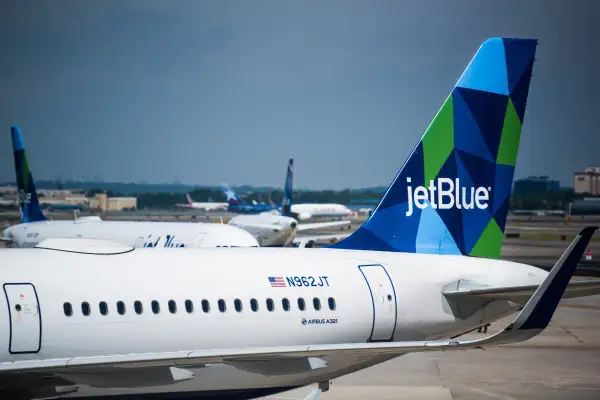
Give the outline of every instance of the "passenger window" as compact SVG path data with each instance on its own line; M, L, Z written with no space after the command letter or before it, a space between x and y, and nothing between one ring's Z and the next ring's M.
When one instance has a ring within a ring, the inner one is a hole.
M272 299L268 298L266 301L266 303L268 311L272 312L274 309L274 303Z
M336 306L335 299L331 297L328 299L328 303L330 310L335 310Z
M71 304L69 302L65 302L63 305L64 314L69 317L72 316L73 312Z
M154 314L159 314L160 312L160 305L158 301L154 300L151 303L151 308Z
M300 311L304 311L306 307L305 304L305 302L303 298L298 298L297 304L298 302L298 307Z
M290 309L290 304L288 299L287 298L283 298L282 301L282 306L285 311L289 311Z
M84 301L81 305L81 307L83 315L88 316L90 315L90 308L89 303L85 302Z
M192 313L194 308L193 307L193 302L190 300L186 300L185 302L185 306L186 310L188 313Z
M235 299L234 304L235 309L237 312L241 312L242 310L242 304L241 300L237 299Z
M259 311L258 310L258 301L256 299L252 298L250 301L251 308L253 312Z
M319 311L321 307L320 300L318 298L314 298L313 301L313 305L315 310Z
M226 311L226 304L224 300L223 299L219 299L218 302L218 306L219 310L223 313Z
M208 301L209 300L202 300L202 308L205 313L208 313L210 310L210 305Z
M168 305L169 311L173 314L175 314L177 310L177 306L175 301L173 300L169 300Z
M139 301L135 301L134 304L134 308L135 312L139 315L142 314L143 310L143 307L141 302Z
M122 301L118 301L117 304L117 310L120 315L124 315L126 310L125 305Z
M99 308L101 315L105 315L104 316L108 314L108 307L106 302L100 302L99 304Z

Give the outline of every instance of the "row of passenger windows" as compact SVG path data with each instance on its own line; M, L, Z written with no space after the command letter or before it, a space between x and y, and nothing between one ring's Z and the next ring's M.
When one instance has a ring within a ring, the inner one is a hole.
M116 310L119 315L125 315L127 307L123 300L116 302ZM107 302L102 301L98 303L98 308L101 315L108 315L109 311L109 307ZM92 313L91 305L87 302L81 302L81 311L83 315L88 316ZM171 314L177 313L178 309L177 302L170 299L167 303L167 308ZM136 314L141 315L144 311L144 304L140 301L133 302L133 308ZM65 302L63 305L64 314L69 317L73 315L73 308L70 302ZM161 313L161 306L158 301L154 300L150 304L151 311L155 314ZM184 300L184 307L187 313L193 313L195 308L194 303L190 300ZM217 302L217 307L221 313L227 312L227 302L220 298ZM275 310L275 301L269 297L265 302L266 308L270 313ZM201 308L204 313L209 313L211 309L211 303L207 300L201 300ZM234 299L233 304L235 311L242 312L244 308L243 302L239 299ZM259 301L253 298L249 300L250 309L256 313L259 309ZM292 306L290 302L286 297L281 300L281 306L284 311L290 311ZM298 298L296 303L299 310L306 311L306 304L304 298ZM321 309L321 302L319 298L313 298L312 303L314 309L318 311ZM330 310L335 310L336 303L334 298L329 297L327 301Z

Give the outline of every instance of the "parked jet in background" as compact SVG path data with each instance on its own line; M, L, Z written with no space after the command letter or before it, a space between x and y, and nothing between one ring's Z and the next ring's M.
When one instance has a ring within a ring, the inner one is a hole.
M290 160L287 172L284 189L284 201L280 212L276 209L255 214L234 216L229 222L229 224L242 228L253 234L262 247L273 246L287 246L293 243L299 244L300 242L296 235L298 232L338 227L350 227L352 222L348 220L298 224L297 218L292 217L289 208L292 199L291 195L293 176L293 160ZM288 210L287 216L284 210Z
M11 127L11 133L15 163L17 186L20 194L21 224L6 228L1 239L11 247L32 247L46 238L63 238L76 237L102 239L108 239L137 247L257 247L258 243L252 235L237 227L228 225L205 223L109 221L105 221L95 216L82 218L72 221L48 221L44 215L40 206L32 174L31 174L21 133L19 127Z
M536 48L537 40L492 38L484 42L396 180L410 182L408 186L392 184L370 221L334 249L188 249L155 251L98 240L48 239L33 249L0 251L4 296L0 296L0 370L0 398L25 398L49 392L58 384L84 384L99 387L138 387L171 384L194 378L198 393L214 396L234 395L250 398L316 383L325 388L330 380L412 352L451 351L522 342L538 335L548 326L560 299L600 294L600 279L569 282L596 228L584 228L549 272L529 265L494 259L501 246L507 204ZM521 310L504 330L481 339L463 340L455 337ZM491 183L488 169L495 169Z
M200 209L206 211L206 212L211 211L223 210L227 210L229 204L218 202L194 202L191 197L189 193L186 193L186 197L187 203L181 204L177 204L174 206L181 208Z
M282 215L293 217L300 221L308 220L314 218L339 218L348 217L354 215L352 211L342 204L328 203L306 203L294 204L292 199L293 187L294 162L291 158L288 163L286 183L284 187L284 194L282 204Z
M236 213L251 214L255 214L270 211L278 209L274 204L268 204L264 203L260 204L255 202L253 203L248 203L239 197L232 188L223 183L222 188L223 193L226 195L228 207L228 211Z

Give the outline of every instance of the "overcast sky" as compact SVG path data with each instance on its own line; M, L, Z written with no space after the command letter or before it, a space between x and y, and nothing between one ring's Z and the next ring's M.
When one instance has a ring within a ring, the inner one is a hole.
M14 180L9 128L13 124L21 125L34 176L39 179L97 177L112 181L170 182L176 177L183 183L214 185L220 183L283 186L287 158L296 158L296 187L344 189L389 184L483 40L492 36L531 37L540 40L516 171L517 177L543 174L558 178L563 185L572 185L572 172L600 163L600 78L600 30L594 16L600 15L599 0L403 1L124 1L40 1L6 0L0 3L0 132L0 180Z

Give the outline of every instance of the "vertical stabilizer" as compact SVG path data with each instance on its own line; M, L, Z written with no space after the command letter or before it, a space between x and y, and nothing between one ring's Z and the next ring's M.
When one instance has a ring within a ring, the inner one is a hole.
M17 185L19 198L19 204L21 211L21 222L25 223L46 220L41 209L37 194L35 185L32 174L30 170L26 152L20 128L16 126L11 126L11 137L12 141Z
M294 163L293 159L289 159L286 178L283 194L283 197L281 209L281 215L291 217L293 216L291 211L292 201L293 181L294 167Z
M503 240L515 167L535 56L537 39L490 38L484 42L462 75L370 217L355 233L330 247L336 248L446 254L459 254L495 258L499 257Z

